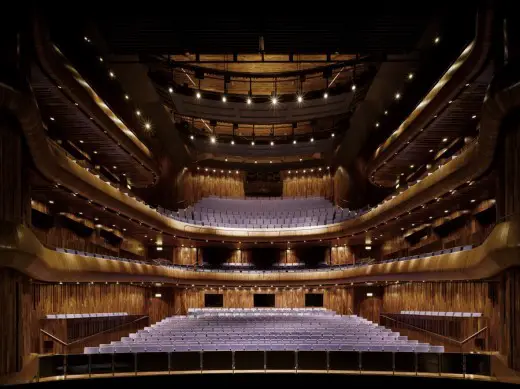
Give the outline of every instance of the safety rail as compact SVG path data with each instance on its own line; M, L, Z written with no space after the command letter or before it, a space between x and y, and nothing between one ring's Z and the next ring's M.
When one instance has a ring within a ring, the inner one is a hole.
M172 374L179 372L203 373L216 371L223 372L253 372L292 371L296 373L308 371L321 371L325 373L344 372L359 374L369 374L376 371L392 375L403 373L423 374L465 378L469 375L476 376L491 376L491 354L435 353L364 352L350 351L260 351L198 351L142 353L82 354L40 356L36 381L84 378L105 376L140 375L155 373L160 374Z

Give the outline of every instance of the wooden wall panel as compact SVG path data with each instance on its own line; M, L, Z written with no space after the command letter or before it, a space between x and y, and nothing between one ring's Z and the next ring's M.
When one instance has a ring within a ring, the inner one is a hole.
M190 171L184 171L178 181L178 186L179 196L184 202L183 207L194 204L202 198L208 196L231 197L244 197L244 178L243 174L236 174L233 170L230 175L227 170L222 174L218 169L215 173L209 172L202 174L194 173Z
M327 261L330 265L355 264L355 255L351 247L347 246L340 246L338 247L334 247L330 248L330 258L326 254Z
M433 232L429 235L422 239L417 244L412 245L402 236L397 237L386 241L382 246L382 259L402 257L429 252L467 245L477 245L481 244L493 229L494 225L486 227L482 226L474 217L470 217L462 227L445 237L440 237Z
M193 265L197 264L197 255L200 264L202 260L202 254L197 252L199 251L195 248L187 247L177 247L173 249L173 263L181 265Z
M495 282L415 282L413 283L396 284L386 287L383 299L383 312L397 313L403 310L412 310L458 312L479 312L483 314L490 329L488 333L488 348L498 350L498 329L500 325L499 306L499 294L500 284Z
M32 230L40 241L46 246L56 248L64 248L98 254L116 256L121 256L133 259L143 260L145 255L144 246L135 240L129 241L120 247L111 245L103 238L99 234L98 230L94 230L91 236L87 238L76 235L74 232L61 226L56 226L46 230L39 229L33 226Z
M23 224L29 224L31 212L30 201L30 193L27 163L28 157L24 149L21 130L18 130L17 125L0 112L0 220Z
M206 293L223 293L224 297L224 308L250 308L254 307L253 300L254 293L272 293L276 294L275 301L276 308L300 308L305 306L305 293L324 293L324 306L341 314L348 314L352 313L353 309L352 289L339 287L330 289L306 289L260 288L251 290L250 288L224 289L212 288L206 289ZM174 295L175 313L183 315L187 313L188 308L200 308L204 307L204 299L205 289L189 288L187 289L176 289Z
M332 176L327 173L315 175L294 175L285 174L283 180L283 197L309 197L318 196L333 200L333 191L334 189Z
M503 141L497 154L498 155L499 173L498 187L496 199L497 201L497 217L506 219L512 217L512 215L518 216L520 212L520 126L517 119L516 121L511 120L508 126L505 125Z
M333 180L333 199L335 204L344 208L348 208L348 203L345 202L348 200L348 196L350 185L350 179L347 171L343 167L339 166L334 173Z
M500 354L507 356L508 366L516 370L520 370L520 330L519 326L520 320L520 268L514 268L505 272L501 275L500 280L499 313L498 326L493 328L494 336L498 337Z

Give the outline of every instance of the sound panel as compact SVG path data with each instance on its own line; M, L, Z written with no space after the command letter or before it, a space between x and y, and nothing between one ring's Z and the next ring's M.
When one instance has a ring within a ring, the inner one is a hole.
M305 307L323 307L324 297L323 293L309 293L305 294Z
M204 296L204 307L223 307L224 305L224 298L223 294L214 294L206 293Z

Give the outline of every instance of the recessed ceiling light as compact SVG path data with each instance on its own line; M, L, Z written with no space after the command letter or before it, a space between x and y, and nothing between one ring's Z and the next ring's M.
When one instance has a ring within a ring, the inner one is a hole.
M272 161L270 161L268 162L272 164Z
M194 140L194 136L192 135L190 135L190 139L193 140Z
M448 140L448 138L446 137L442 139L443 142L447 142Z
M225 162L229 161L227 160L229 159L225 158Z
M328 98L328 94L326 91L323 95L324 99L327 99Z
M297 95L297 100L299 103L303 102L303 96L299 95L298 97Z
M171 95L173 92L173 88L171 87L169 87L168 91Z
M255 159L254 163L257 164L257 161Z
M414 74L413 73L409 73L408 75L408 79L411 80L414 78Z
M386 109L384 112L384 115L388 115L388 111Z
M251 141L251 145L254 146L255 145L255 141Z
M51 116L49 119L52 121L55 121L55 118Z
M210 142L212 143L216 143L216 139L215 136L211 136L210 138Z
M444 213L448 213L450 211L446 210L445 209Z
M312 136L310 139L310 142L314 142L314 138Z
M230 143L232 144L230 145L232 145L236 144L235 143L234 139L233 141L232 139Z
M54 201L53 200L49 200L48 203L50 204L54 204Z
M248 105L251 105L252 103L252 98L250 97L248 97L247 100L246 99Z
M236 174L239 174L239 172L240 171L236 170Z
M272 105L276 105L278 102L278 98L275 96L274 95L271 99L271 101Z
M378 122L376 122L375 125L376 128L380 126L380 123Z
M127 94L124 95L125 100L129 100L129 95Z
M448 103L448 104L452 104L453 101L451 99Z
M101 57L99 57L99 61L102 62L105 60Z
M300 158L300 162L302 162L302 158Z
M196 92L196 98L199 99L201 98L201 93L200 92Z
M438 36L434 38L434 43L437 44L440 42L440 37Z
M141 111L140 110L136 110L136 115L139 116L141 115Z
M224 96L222 96L222 102L225 102L223 103L227 102L227 98L224 94Z
M110 70L109 75L112 79L113 78L115 77L115 74L111 71Z
M413 164L409 166L411 167L409 168L412 168L413 170L414 166Z
M471 203L473 203L477 200L473 199L472 198Z
M274 141L271 141L270 144L272 147L274 145Z
M298 142L295 140L293 140L293 144L296 144Z
M431 153L435 151L432 149L429 150L430 154Z
M470 118L474 119L478 116L474 115L471 115L473 116Z
M79 141L82 145L84 142L83 140L79 140Z
M356 89L356 85L354 84L352 84L351 89L353 91L357 90Z
M401 97L401 95L398 91L394 96L396 100L399 100Z
M331 137L335 137L335 133L331 133Z

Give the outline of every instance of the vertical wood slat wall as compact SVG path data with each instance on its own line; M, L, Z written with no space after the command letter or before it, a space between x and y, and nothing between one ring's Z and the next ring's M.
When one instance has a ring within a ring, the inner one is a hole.
M273 293L276 295L275 300L275 306L279 308L300 308L305 307L305 295L306 291L303 289L281 289L277 290L273 288L255 289L251 291L249 288L223 289L213 288L206 291L199 289L176 289L174 292L174 302L177 314L186 314L189 308L204 308L204 293L222 293L224 297L224 308L253 308L254 293ZM343 314L349 314L353 308L352 289L339 287L322 291L312 290L308 290L310 293L324 293L324 307L334 310L338 313Z
M382 304L383 312L396 313L404 310L455 312L478 312L483 314L489 327L488 336L488 349L499 349L500 318L499 299L500 284L495 282L415 282L389 286L385 288Z
M21 132L14 128L14 124L9 122L6 117L0 114L0 216L0 220L24 224L30 221L30 190L27 177L28 173L24 163L24 152Z
M317 196L326 198L332 200L333 198L333 179L331 175L327 173L320 175L306 175L300 176L284 174L283 183L283 197L312 197Z
M227 169L223 174L218 169L215 173L211 172L198 174L189 171L185 171L180 178L178 186L179 196L184 202L181 208L192 205L204 197L212 196L225 197L235 197L242 198L245 196L244 187L244 178L242 173L236 174L234 170L228 173Z

